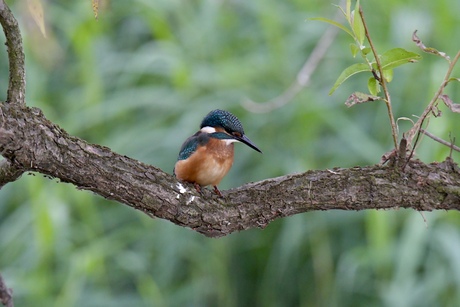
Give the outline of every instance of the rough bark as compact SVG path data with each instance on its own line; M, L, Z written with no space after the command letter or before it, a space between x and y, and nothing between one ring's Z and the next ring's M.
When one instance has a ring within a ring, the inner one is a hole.
M224 192L224 200L207 191L202 197L191 185L178 182L173 176L151 166L113 152L109 148L93 144L69 135L56 125L46 119L39 109L9 104L2 104L0 110L3 115L0 132L0 151L11 164L13 169L38 172L74 185L79 189L92 191L104 197L128 205L149 215L169 220L178 225L185 226L211 237L223 236L233 232L255 227L264 227L275 219L308 211L337 209L350 210L404 208L412 208L417 210L460 209L460 170L449 158L444 163L426 165L419 161L411 161L402 171L400 166L374 166L312 171L264 180Z
M0 0L0 20L6 36L10 63L10 86L8 90L8 103L0 103L0 153L5 159L0 164L0 187L19 178L23 172L38 172L74 185L79 189L92 191L104 197L128 205L151 216L166 219L176 224L188 227L210 237L223 236L236 231L257 227L262 228L275 219L313 210L328 210L337 209L350 210L403 208L412 208L416 210L453 209L460 210L460 173L458 167L449 159L442 163L427 165L418 161L412 161L402 167L400 162L386 167L378 165L371 166L308 172L264 180L224 192L224 199L219 198L206 191L200 196L191 185L178 182L173 176L151 166L113 152L109 148L93 144L69 135L62 129L45 118L41 110L25 106L24 58L20 33L17 23L3 0Z

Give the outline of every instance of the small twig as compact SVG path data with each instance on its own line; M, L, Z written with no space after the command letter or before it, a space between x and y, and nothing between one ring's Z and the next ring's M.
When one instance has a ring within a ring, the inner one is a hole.
M438 137L423 129L420 129L421 133L422 133L434 140L444 145L448 146L451 150L451 151L454 150L460 152L460 147L454 145L455 138L450 142L448 142Z
M0 301L4 306L8 307L12 307L14 306L12 296L12 289L8 288L5 283L3 278L0 273Z
M453 69L460 57L460 50L451 62L444 78L440 86L435 94L417 121L407 134L408 144L411 144L413 138L421 128L422 124L425 119L430 113L433 108L437 102L444 89L448 83Z
M416 137L415 142L411 149L411 151L407 159L405 164L402 169L404 170L408 163L409 163L413 156L418 142L421 134L421 130L419 130ZM407 141L407 137L406 140L406 147L408 143L410 146L410 142ZM423 125L423 120L422 123Z
M451 132L449 132L450 147L449 158L452 159L453 146L454 146L456 138L454 136L453 138Z
M250 99L245 99L242 103L243 107L252 112L257 113L265 113L282 107L292 101L299 92L309 84L312 75L323 58L326 54L326 52L334 40L336 35L338 32L338 27L330 25L320 39L297 75L296 79L282 94L268 101L262 103L254 101ZM339 11L333 20L337 20L341 15Z
M3 0L0 0L0 23L5 34L9 63L9 83L7 95L7 102L12 102L21 104L25 104L25 64L22 40L20 30L18 24L11 11Z
M403 136L400 142L399 148L398 151L399 151L397 159L397 165L401 167L402 171L404 171L404 169L407 164L406 159L407 141L403 133ZM408 161L410 158L407 160Z
M397 128L393 114L391 102L391 98L384 78L383 71L379 56L374 46L371 38L369 32L365 19L363 11L361 5L359 8L359 13L361 17L365 31L365 35L368 41L374 56L378 70L379 70L379 76L375 76L375 72L373 72L374 76L382 87L384 94L385 98L384 100L387 107L390 122L391 126L394 145L396 150L399 147L397 142L398 136Z

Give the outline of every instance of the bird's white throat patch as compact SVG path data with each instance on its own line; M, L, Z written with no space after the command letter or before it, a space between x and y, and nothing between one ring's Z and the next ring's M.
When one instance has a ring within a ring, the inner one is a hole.
M225 142L226 145L229 145L234 142L239 142L238 140L234 139L222 139L221 141Z

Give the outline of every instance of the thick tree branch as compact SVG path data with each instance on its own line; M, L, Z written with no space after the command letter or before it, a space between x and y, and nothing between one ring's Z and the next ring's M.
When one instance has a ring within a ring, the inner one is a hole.
M395 208L404 207L419 210L450 209L460 210L460 173L458 167L449 159L444 163L427 165L412 160L402 171L396 167L371 166L363 168L339 169L309 172L270 179L236 188L224 193L225 198L221 199L208 192L203 196L198 194L193 187L179 182L172 176L156 168L113 152L109 148L91 144L72 136L45 118L40 109L27 107L23 104L25 84L22 45L17 24L4 2L0 0L0 21L6 33L10 66L10 88L8 94L9 103L0 104L0 152L7 160L0 165L0 184L14 181L25 171L39 172L72 184L81 189L92 191L104 197L126 204L151 216L166 219L178 225L185 226L211 237L223 236L236 231L257 227L264 227L277 218L314 210L327 210L334 209L353 210Z
M9 63L9 84L7 98L7 102L25 104L25 62L21 36L18 24L12 13L4 1L5 0L0 0L0 23L5 34Z
M411 162L402 173L393 168L378 166L364 168L338 169L331 171L311 171L306 173L281 177L250 184L226 192L224 200L214 197L208 193L204 196L198 195L194 189L177 181L171 176L156 168L113 152L108 148L91 144L70 135L46 119L39 109L24 107L24 61L21 38L16 22L4 2L0 0L0 21L6 34L10 67L10 85L7 100L16 104L0 104L0 152L7 160L0 165L0 185L15 180L25 171L36 171L73 184L80 189L90 190L104 197L124 203L149 215L169 220L176 224L189 227L208 236L221 236L240 230L256 227L264 227L274 219L312 210L341 209L358 210L376 208L410 207L419 210L448 209L460 209L460 175L457 167L449 160L439 165L427 165L417 162Z
M6 104L0 106L0 110L6 115L0 126L12 133L11 138L0 138L0 151L17 169L39 172L73 184L79 189L90 190L106 198L118 201L141 211L151 216L169 220L178 225L185 226L211 237L223 236L236 231L257 227L263 228L277 218L314 210L328 210L335 209L350 210L404 208L428 211L438 209L460 209L460 170L450 159L443 163L426 165L416 161L409 163L403 172L396 168L377 165L373 166L308 172L280 177L249 184L224 192L225 199L220 199L207 192L201 197L192 186L176 181L174 177L154 167L112 152L109 148L91 144L70 135L56 125L47 120L38 109Z

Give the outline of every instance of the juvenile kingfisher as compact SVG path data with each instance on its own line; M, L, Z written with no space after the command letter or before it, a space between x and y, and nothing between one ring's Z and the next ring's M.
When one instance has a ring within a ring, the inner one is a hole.
M229 112L222 110L214 110L205 116L200 125L200 130L186 140L183 144L179 153L178 160L175 165L174 172L177 179L192 183L200 194L201 192L201 187L212 185L216 194L222 198L222 195L217 186L230 169L233 163L234 155L234 142L241 142L261 153L261 151L244 133L243 127L238 118Z

